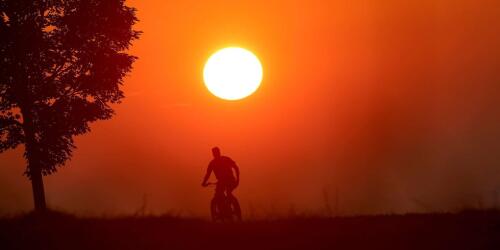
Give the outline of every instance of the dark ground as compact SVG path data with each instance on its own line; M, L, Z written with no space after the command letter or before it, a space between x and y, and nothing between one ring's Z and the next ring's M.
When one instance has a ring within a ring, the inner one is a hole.
M91 218L78 218L68 215L54 213L44 216L28 215L12 218L0 219L0 249L66 249L87 249L91 250L132 249L244 249L260 250L265 249L444 249L500 249L500 211L472 211L455 214L423 214L368 216L333 218L296 218L262 221L256 221L233 224L215 224L201 220L174 218L165 216L153 217Z

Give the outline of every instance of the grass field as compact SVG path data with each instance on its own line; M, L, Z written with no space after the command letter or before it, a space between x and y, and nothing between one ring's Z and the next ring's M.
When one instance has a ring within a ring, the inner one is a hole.
M43 216L31 214L16 217L0 219L0 250L15 249L87 249L91 250L130 249L250 249L254 250L271 249L500 249L500 211L471 211L454 214L418 214L367 216L328 218L295 218L247 221L242 223L224 224L216 224L201 220L164 216L97 218L81 218L59 213L51 213Z

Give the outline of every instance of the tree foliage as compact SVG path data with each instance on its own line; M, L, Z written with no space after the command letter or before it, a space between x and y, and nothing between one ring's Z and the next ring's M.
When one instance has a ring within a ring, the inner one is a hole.
M135 57L125 53L133 40L138 38L140 32L133 30L132 26L137 21L134 8L127 7L123 0L0 0L0 152L13 148L21 144L25 144L25 157L45 175L53 173L69 159L75 147L73 137L90 131L90 122L111 118L113 111L110 105L119 102L124 97L121 88L124 76L130 71ZM28 165L26 173L29 177L32 166Z

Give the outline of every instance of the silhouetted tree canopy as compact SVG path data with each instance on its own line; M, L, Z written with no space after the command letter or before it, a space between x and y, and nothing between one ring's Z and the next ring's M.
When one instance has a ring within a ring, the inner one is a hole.
M21 144L25 144L25 156L28 161L26 173L30 177L38 171L45 175L53 173L69 159L75 146L73 136L89 132L89 124L97 120L108 119L113 115L111 104L120 102L123 97L121 87L124 77L130 70L135 57L125 53L133 40L138 38L139 32L131 28L137 20L134 9L126 6L123 0L0 0L0 152L13 148Z

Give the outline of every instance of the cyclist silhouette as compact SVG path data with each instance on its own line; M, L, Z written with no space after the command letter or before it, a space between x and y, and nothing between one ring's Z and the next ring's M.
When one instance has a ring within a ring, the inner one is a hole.
M201 186L205 187L209 185L208 180L213 172L217 180L214 198L211 200L211 206L212 218L215 220L219 219L224 220L224 218L230 220L233 215L234 215L241 220L241 210L238 202L235 196L233 196L232 191L239 185L240 173L239 169L235 162L230 158L226 156L222 156L218 147L214 147L212 150L213 158L209 164Z

